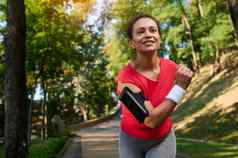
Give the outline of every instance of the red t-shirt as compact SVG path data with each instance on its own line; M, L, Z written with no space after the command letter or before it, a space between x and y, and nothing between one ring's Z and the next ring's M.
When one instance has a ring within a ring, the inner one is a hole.
M164 58L160 58L160 73L156 81L147 78L138 72L129 64L124 67L120 72L117 77L116 83L120 82L121 83L129 83L133 84L142 90L146 98L149 99L153 106L155 107L160 105L172 87L176 78L176 64L172 61ZM121 125L121 129L129 135L146 140L151 139L160 139L167 135L170 131L172 127L172 121L170 117L167 117L161 125L160 127L152 129L143 124L139 123L135 118L123 104L124 103L120 102L122 108ZM117 94L119 93L117 89Z

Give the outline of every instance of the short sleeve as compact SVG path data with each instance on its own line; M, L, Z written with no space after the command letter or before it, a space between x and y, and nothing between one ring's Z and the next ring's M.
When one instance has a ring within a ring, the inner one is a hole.
M120 92L119 88L119 84L122 83L128 83L132 84L141 89L141 86L139 85L135 75L134 73L133 75L133 71L132 73L127 67L123 69L118 75L116 79L116 94L119 96L121 92Z

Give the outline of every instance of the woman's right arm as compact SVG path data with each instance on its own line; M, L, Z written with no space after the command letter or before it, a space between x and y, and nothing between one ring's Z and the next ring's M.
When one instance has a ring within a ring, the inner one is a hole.
M163 121L173 110L176 104L172 101L168 100L164 100L159 106L155 108L149 100L145 100L144 104L149 113L148 117L145 118L144 123L147 126L151 128L155 128L159 126ZM137 93L141 92L141 89L140 89L135 85L131 83L118 83L118 92L120 96L121 91L126 87L127 87L135 93Z

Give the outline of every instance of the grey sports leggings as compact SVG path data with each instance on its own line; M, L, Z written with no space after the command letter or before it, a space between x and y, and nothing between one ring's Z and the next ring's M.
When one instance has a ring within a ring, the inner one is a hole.
M175 158L176 156L176 139L175 134L173 128L170 133L162 140L145 140L139 139L129 136L124 132L120 129L119 144L119 152L120 158Z

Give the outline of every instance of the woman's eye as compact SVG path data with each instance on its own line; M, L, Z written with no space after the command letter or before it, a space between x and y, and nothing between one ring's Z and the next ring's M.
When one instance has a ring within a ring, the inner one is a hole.
M151 29L151 33L152 32L154 33L158 31L155 29Z

